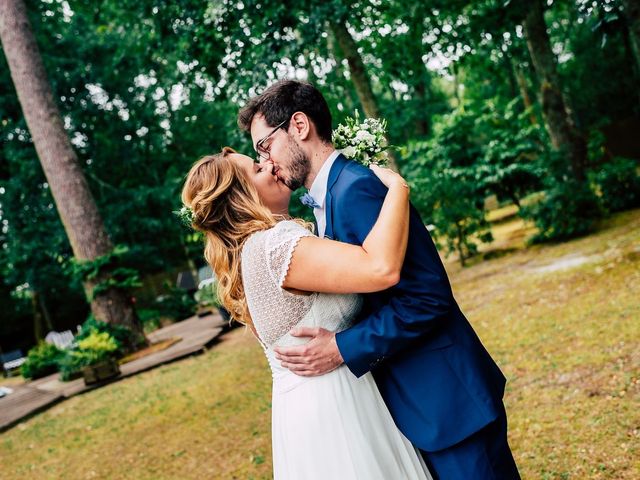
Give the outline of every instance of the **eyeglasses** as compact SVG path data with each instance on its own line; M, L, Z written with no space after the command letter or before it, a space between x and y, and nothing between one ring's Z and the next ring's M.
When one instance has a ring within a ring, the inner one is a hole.
M256 162L259 163L270 160L270 148L268 150L263 147L264 143L281 128L284 128L284 125L288 123L289 120L285 120L276 126L271 132L261 139L256 143L256 151L257 153Z

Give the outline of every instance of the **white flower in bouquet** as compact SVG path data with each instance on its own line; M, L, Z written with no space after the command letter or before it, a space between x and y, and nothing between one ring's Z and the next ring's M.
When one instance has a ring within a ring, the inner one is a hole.
M340 124L332 133L332 140L337 150L347 157L355 160L368 167L372 163L383 166L387 165L388 159L386 151L388 147L385 136L387 124L385 119L366 118L361 124L357 110L353 117L347 117L344 124Z

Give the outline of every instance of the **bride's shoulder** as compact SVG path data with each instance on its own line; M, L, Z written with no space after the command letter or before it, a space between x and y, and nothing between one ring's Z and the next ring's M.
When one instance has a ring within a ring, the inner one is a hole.
M269 245L279 243L293 237L313 236L312 227L298 220L283 220L278 222L273 226L269 228L252 233L245 243L245 248L263 244Z
M294 237L311 236L313 235L311 224L307 224L301 220L291 220L289 219L280 221L273 227L269 230L269 234L272 240L278 241L279 240L283 240Z

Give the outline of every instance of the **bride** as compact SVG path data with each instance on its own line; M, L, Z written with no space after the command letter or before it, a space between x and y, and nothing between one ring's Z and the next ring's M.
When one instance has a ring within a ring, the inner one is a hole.
M390 170L373 166L373 171L388 189L380 216L361 247L314 236L303 221L289 218L288 211L291 190L276 178L270 165L258 166L250 158L225 147L221 153L201 158L189 171L182 192L182 202L191 212L192 226L205 235L205 257L219 280L219 295L225 307L236 320L248 326L259 340L266 354L273 376L272 409L272 443L274 480L373 480L432 479L419 452L396 427L370 372L357 379L344 364L324 376L298 376L282 366L275 357L273 347L303 344L306 340L289 335L294 327L320 327L335 332L349 328L361 306L360 293L384 290L398 282L407 244L409 217L409 190L402 177Z

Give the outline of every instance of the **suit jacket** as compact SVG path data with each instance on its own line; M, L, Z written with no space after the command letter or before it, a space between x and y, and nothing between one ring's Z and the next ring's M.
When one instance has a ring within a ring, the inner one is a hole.
M502 400L505 384L505 378L482 344L455 301L445 270L431 238L415 208L411 205L409 241L399 283L388 290L364 295L364 307L355 325L336 335L337 345L348 368L358 377L371 370L382 395L398 427L413 444L425 451L438 451L456 444L495 420L503 409ZM371 170L340 155L333 165L328 179L326 203L326 237L361 246L377 219L387 190Z

